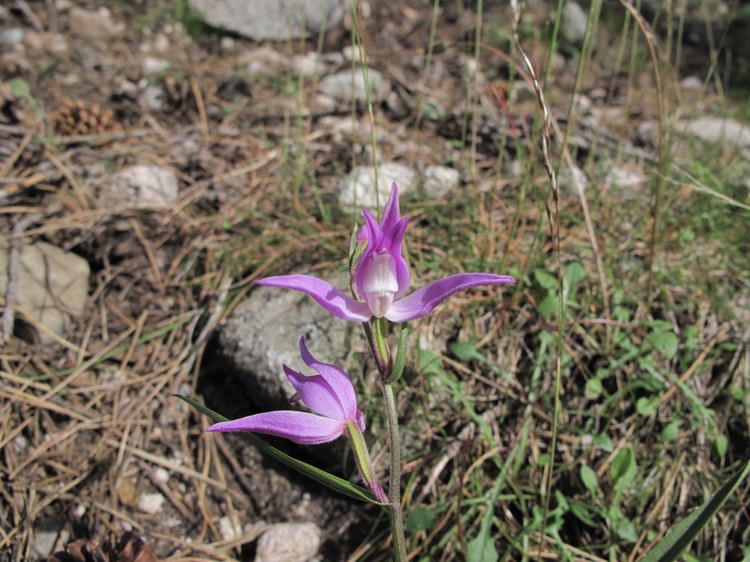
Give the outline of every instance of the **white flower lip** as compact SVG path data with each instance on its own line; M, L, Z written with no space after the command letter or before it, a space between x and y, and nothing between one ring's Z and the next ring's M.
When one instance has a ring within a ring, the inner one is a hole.
M382 318L387 314L393 304L394 296L398 289L396 266L390 253L373 254L370 263L366 264L366 269L363 284L366 299L371 312L375 317Z

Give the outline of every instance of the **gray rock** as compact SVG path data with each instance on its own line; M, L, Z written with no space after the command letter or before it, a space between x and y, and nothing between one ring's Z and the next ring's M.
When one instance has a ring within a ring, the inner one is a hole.
M82 315L88 295L88 286L90 269L87 260L42 241L31 245L23 245L20 250L16 300L17 305L27 312L36 320L56 335L62 335L72 319ZM0 238L0 295L6 295L8 281L8 241ZM35 329L29 338L44 343L52 342L52 338L43 331Z
M683 78L680 82L680 86L684 91L688 91L697 92L703 89L704 85L704 81L697 76L693 75Z
M165 100L164 99L164 94L161 88L153 85L148 85L143 91L142 102L151 112L160 112L164 107Z
M328 30L342 21L345 12L343 0L188 0L188 6L193 12L210 25L231 31L252 39L285 40L316 35L323 29Z
M560 33L561 37L568 43L572 45L578 45L582 44L585 34L588 16L581 6L578 3L568 0L562 8Z
M322 534L320 529L314 523L309 522L305 523L281 523L270 526L260 538L257 545L255 562L307 562L316 556L321 542Z
M21 43L24 39L25 34L23 28L17 27L11 27L4 29L0 30L0 44L6 46L13 46Z
M634 170L618 166L612 166L608 171L605 180L605 185L620 190L624 196L630 192L634 192L636 188L643 186L646 181L646 175L640 170Z
M280 72L286 69L290 66L290 61L286 55L269 46L262 46L244 53L241 60L246 63L248 71L265 76L278 76Z
M111 207L138 208L168 207L178 199L179 193L177 177L169 170L156 165L138 165L123 169L112 176L109 181L102 186L100 193L100 201L104 204Z
M325 70L325 66L322 62L318 53L316 52L309 52L301 55L295 55L292 59L292 66L294 70L303 76L307 77L319 75Z
M639 142L648 147L656 147L658 144L658 135L659 129L658 122L654 120L648 120L641 123L637 128L636 137Z
M321 93L342 102L354 102L364 104L367 100L367 90L363 70L358 68L344 70L332 75L328 75L321 80L319 87ZM369 81L371 99L373 103L385 99L390 90L390 84L381 73L373 69L368 69L367 73Z
M289 407L287 402L294 392L283 371L283 364L307 374L315 374L300 360L299 341L302 336L312 354L322 362L333 363L346 368L344 361L353 347L365 347L360 326L334 317L311 298L299 292L271 287L260 287L253 291L249 299L232 314L220 331L218 339L219 352L226 361L227 368L238 375L258 406L263 406L264 410ZM333 275L328 281L343 291L347 290L346 275Z
M41 517L37 519L34 524L34 542L33 547L34 559L41 560L45 560L55 552L62 549L63 545L67 542L69 533L65 530L66 522L64 518L52 516L53 517Z
M69 16L69 23L71 32L75 35L89 39L108 39L118 35L124 30L124 24L114 22L108 9L103 7L96 11L88 10L75 6L70 9Z
M571 192L576 193L579 187L584 191L588 186L588 179L584 171L579 167L574 165L572 168L567 167L562 170L559 176L559 182L561 189L567 190Z
M378 183L376 188L375 181L375 171L373 166L359 166L352 170L348 176L340 182L337 194L339 206L346 211L359 213L363 207L375 211L378 205L382 208L387 200L390 193L392 183L396 182L399 187L399 195L416 191L418 179L416 171L404 165L396 163L383 163L378 168Z
M700 117L695 119L677 122L676 130L689 134L707 142L715 143L719 142L728 143L740 149L746 148L750 148L750 127L744 125L736 121L729 119L714 117Z
M141 68L145 75L150 75L162 73L170 68L171 64L168 60L151 56L144 56L142 61Z
M425 196L431 199L442 199L458 188L460 179L458 170L444 166L430 166L425 169L424 187Z

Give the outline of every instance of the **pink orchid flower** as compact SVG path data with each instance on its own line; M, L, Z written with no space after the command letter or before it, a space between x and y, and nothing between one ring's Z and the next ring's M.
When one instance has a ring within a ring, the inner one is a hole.
M353 322L365 322L372 318L385 318L393 322L404 322L420 318L428 314L452 294L475 286L514 283L515 279L509 276L486 273L464 273L452 275L436 281L406 296L410 283L410 273L402 254L402 241L408 222L407 218L400 218L397 183L393 184L380 224L367 209L363 211L365 223L358 236L358 240L367 242L367 247L357 263L354 275L354 289L357 299L351 297L327 282L309 275L288 275L269 277L258 280L257 284L296 290L309 295L334 316Z
M389 500L375 476L363 436L365 428L364 416L358 407L354 388L347 374L337 366L320 362L314 358L305 345L304 339L300 339L300 354L306 365L316 371L317 375L307 376L284 365L284 371L297 392L290 401L300 401L313 412L283 410L260 413L229 421L214 424L208 428L208 432L255 432L285 438L299 444L312 445L330 442L341 436L346 436L349 440L361 478L379 502L385 503Z
M357 408L357 402L353 386L347 374L339 367L317 361L308 350L302 338L300 344L301 356L306 365L316 371L317 375L307 376L284 365L285 374L296 390L291 402L300 401L315 413L292 410L284 410L260 413L230 421L217 423L209 427L206 431L228 432L249 431L267 434L285 438L299 444L311 445L329 442L347 433L350 428L355 428L361 432L365 429L363 413Z

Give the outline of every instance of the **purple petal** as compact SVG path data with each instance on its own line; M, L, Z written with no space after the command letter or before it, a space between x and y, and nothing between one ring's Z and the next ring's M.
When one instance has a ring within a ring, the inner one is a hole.
M492 285L508 283L515 283L515 279L511 277L484 273L464 273L450 276L434 282L416 291L410 295L393 303L392 307L386 315L386 318L394 322L403 322L423 317L431 312L434 308L451 295L462 290L481 285Z
M358 410L353 386L344 372L334 366L322 365L321 375L307 376L292 369L285 365L284 369L288 378L297 391L294 398L299 399L310 409L324 416L344 422L356 420Z
M299 400L314 412L322 416L343 422L355 419L357 411L356 402L352 411L346 408L351 404L346 399L338 396L335 391L322 375L306 376L284 365L284 371L297 392L294 396L294 400ZM353 388L350 394L354 394Z
M299 444L310 445L325 443L333 440L342 435L345 428L344 422L305 412L290 410L288 411L277 411L261 413L234 420L214 424L206 430L210 432L236 432L247 431L261 433L285 438Z
M371 213L365 209L363 213L365 221L364 227L367 231L368 249L369 251L373 251L382 243L383 231L380 225Z
M402 242L405 231L408 224L408 219L404 218L395 225L394 229L390 232L385 232L388 239L388 246L395 262L396 268L398 285L399 289L395 294L395 298L399 298L408 290L410 283L410 272L402 253Z
M380 222L383 231L387 232L393 229L400 218L399 202L398 195L398 185L394 181L391 187L391 191L382 216L381 223Z
M300 291L310 296L330 313L339 318L353 322L363 322L369 319L371 315L367 304L356 301L327 282L308 275L284 275L259 279L256 284L284 288Z

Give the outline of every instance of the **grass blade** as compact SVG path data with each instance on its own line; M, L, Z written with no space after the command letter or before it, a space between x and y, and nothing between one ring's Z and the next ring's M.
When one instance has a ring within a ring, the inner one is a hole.
M664 540L660 541L640 562L670 562L675 560L717 512L739 484L747 475L750 471L750 458L744 464L741 470L726 482L712 497L699 508L684 519L674 527Z

